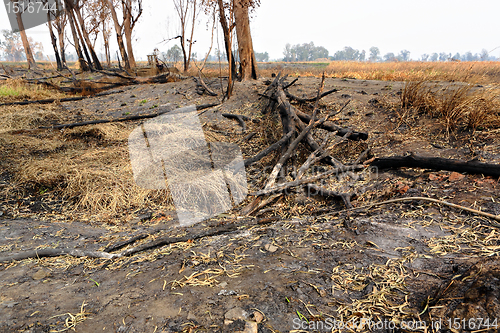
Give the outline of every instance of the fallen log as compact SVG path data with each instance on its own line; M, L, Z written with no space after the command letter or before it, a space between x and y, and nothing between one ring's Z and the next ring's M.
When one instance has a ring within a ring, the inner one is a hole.
M89 125L116 122L131 121L152 118L156 117L174 110L165 110L153 114L130 116L121 118L109 119L105 119L89 121L75 123L47 126L38 127L38 129L56 129L71 128ZM196 106L196 110L202 110L220 105L217 103L213 104L205 104Z
M0 104L0 106L26 105L33 104L48 104L56 102L56 101L61 102L79 101L85 99L95 97L100 97L123 92L123 90L117 90L119 91L104 92L93 95L76 97L63 98L59 99L48 99L38 100L28 101L24 101L5 103Z
M459 172L465 172L471 174L481 174L487 176L500 177L500 165L496 164L484 163L474 160L466 162L462 161L437 157L424 157L411 154L407 156L399 156L376 158L368 163L365 164L381 169L400 168L406 167L409 168L418 168L438 170L443 170Z

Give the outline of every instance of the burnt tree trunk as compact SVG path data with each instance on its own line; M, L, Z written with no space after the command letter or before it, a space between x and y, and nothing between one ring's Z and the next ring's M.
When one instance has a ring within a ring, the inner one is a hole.
M113 4L112 0L107 0L107 3L111 13L115 27L116 36L117 38L117 42L125 67L126 70L130 70L131 68L127 52L124 44L123 37L123 25L120 25L118 19L116 11L113 5Z
M87 46L96 69L101 70L103 69L98 58L92 45L92 43L85 28L85 24L79 8L77 8L73 7L73 12L75 13L79 23L83 37L84 40Z
M132 33L131 22L131 18L129 15L125 15L123 24L126 43L127 54L131 69L136 67L136 63L133 51L132 42Z
M47 23L49 30L52 45L54 52L57 65L57 70L61 71L63 69L63 65L61 59L58 49L57 44L57 39L54 33L51 21L52 20L50 11L48 11L47 14L48 23ZM45 1L44 4L47 4L47 1Z
M240 76L242 80L257 79L257 64L253 47L250 28L249 13L248 2L241 0L233 0L233 4L236 27L236 31L237 37L240 62Z
M25 52L29 68L36 68L37 66L35 61L33 55L30 44L25 31L24 26L22 19L22 14L21 10L18 10L16 14L16 18L18 25L19 31L21 35L21 38Z
M228 23L225 14L223 0L218 0L219 14L219 18L224 35L225 47L229 65L230 80L234 80L236 77L236 65L232 51L231 43L232 41L231 35L232 27Z
M74 21L70 11L66 11L72 33L75 49L78 57L78 61L80 66L81 71L88 71L89 67L86 61L84 60L77 31L76 30Z

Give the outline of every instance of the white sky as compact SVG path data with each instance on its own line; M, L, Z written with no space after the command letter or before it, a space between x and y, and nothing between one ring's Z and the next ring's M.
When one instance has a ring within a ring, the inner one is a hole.
M347 46L368 51L371 46L378 46L382 55L389 52L398 53L403 49L410 50L412 59L418 59L423 53L444 52L453 54L466 52L479 53L483 48L489 51L494 50L490 55L500 57L500 11L500 0L494 0L342 0L261 0L261 7L257 9L251 22L252 34L255 51L260 52L267 51L272 59L282 58L285 44L301 44L313 41L316 46L324 46L329 50L331 55ZM136 59L145 59L156 47L165 52L177 42L173 40L166 44L160 41L177 35L178 25L171 0L144 0L144 12L134 32L136 43L134 48ZM200 56L207 52L210 44L210 34L207 30L207 16L201 16L194 37L197 42L192 50ZM27 34L36 40L44 43L45 53L50 55L52 49L46 25L28 29ZM0 10L0 29L10 29L4 6ZM214 42L214 49L218 47L223 48L222 36Z

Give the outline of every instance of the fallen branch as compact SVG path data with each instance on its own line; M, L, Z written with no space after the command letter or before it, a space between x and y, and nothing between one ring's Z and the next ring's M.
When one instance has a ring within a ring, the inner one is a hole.
M413 168L420 168L438 170L443 170L459 172L466 172L472 174L482 174L486 176L500 177L500 165L487 163L482 163L474 160L466 162L458 160L448 159L436 157L422 157L411 154L407 156L398 156L381 158L377 158L367 164L381 169L398 168L406 167Z
M329 131L334 132L336 131L338 136L343 136L350 131L353 132L347 138L354 141L364 140L368 140L368 133L362 132L356 132L351 129L347 128L343 128L331 122L327 121L320 125L319 128ZM294 109L297 115L301 120L305 122L310 122L311 116L297 109Z
M287 88L283 87L284 90L287 97L287 98L292 99L301 103L311 102L315 102L318 97L305 98L301 98L292 94L285 90ZM321 99L328 95L338 91L338 90L334 88L334 89L328 91L323 93L319 96L319 99Z
M331 175L335 174L344 173L344 172L361 170L366 167L362 165L353 165L351 166L346 166L338 168L333 169L318 175L307 178L295 180L290 182L282 183L271 188L258 191L257 192L249 193L249 195L255 196L259 196L268 195L268 194L281 192L289 189L295 187L305 184L314 182L325 178Z
M199 78L193 77L193 78L197 84L201 85L202 89L203 87L204 91L206 91L208 95L213 96L218 96L218 94L216 93L208 87L201 77L200 75Z
M328 213L321 216L336 214L348 211L367 210L373 207L383 205L400 202L411 201L418 200L431 202L448 206L454 208L466 211L485 217L495 220L500 222L500 215L495 215L474 209L467 207L451 203L444 201L426 197L407 197L403 198L392 199L385 201L373 203L366 205L349 209ZM500 224L495 222L493 223L496 227L500 227Z
M75 123L65 124L50 126L39 127L38 129L56 129L71 128L89 125L116 122L131 121L144 119L153 118L166 113L173 111L174 110L165 110L152 114L142 115L123 117L124 118L108 119L97 120ZM205 104L196 106L196 110L202 110L213 107L220 104Z
M281 147L289 141L292 136L293 136L294 132L292 131L283 136L281 139L270 146L266 148L259 153L253 157L249 158L244 161L244 166L247 167L260 160L275 150Z
M236 231L240 227L248 228L255 225L261 225L278 220L280 218L264 218L251 221L245 221L240 224L230 224L212 228L197 234L188 235L180 237L162 237L149 243L142 244L136 247L129 249L117 254L113 254L105 252L88 250L72 249L65 248L59 249L48 249L32 250L14 254L8 256L0 257L0 263L16 261L31 258L53 257L67 255L78 257L84 257L108 259L114 259L129 256L141 252L167 245L181 242L185 242L202 238L216 236L229 233ZM125 242L129 244L136 241L137 236Z
M74 249L64 248L59 249L59 248L54 249L52 248L45 248L47 249L33 250L27 251L3 257L0 257L0 263L16 261L31 258L54 257L66 255L77 257L102 258L107 259L112 259L118 256L117 255L111 254L105 252Z
M229 119L233 119L237 120L242 129L243 132L246 132L246 128L247 129L245 121L251 121L255 123L259 122L258 120L250 118L246 116L242 115L225 113L222 113L222 116Z

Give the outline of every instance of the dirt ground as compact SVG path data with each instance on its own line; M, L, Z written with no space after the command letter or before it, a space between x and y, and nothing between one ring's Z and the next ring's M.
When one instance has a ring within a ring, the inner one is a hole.
M0 264L0 332L57 332L73 328L78 332L311 332L349 331L499 332L500 300L500 237L497 223L489 219L444 206L412 201L337 213L345 208L337 199L308 197L300 193L278 198L259 213L260 222L247 227L239 211L250 202L250 198L232 211L191 227L178 227L175 211L155 206L139 207L111 220L86 219L83 211L70 216L61 207L64 200L45 197L43 191L17 188L14 194L0 197L0 257L32 249L65 247L97 250L142 233L150 234L142 243L165 236L191 235L223 225L238 224L239 228L234 232L172 244L115 260L63 257L30 259ZM409 114L390 106L398 101L405 83L326 78L325 89L339 89L321 101L323 110L336 110L350 100L348 106L334 120L336 124L369 133L368 141L342 143L332 154L344 163L352 162L369 147L373 156L403 155L411 151L420 155L500 163L499 130L447 133L440 122L425 115ZM498 179L436 170L402 169L373 172L347 184L359 193L352 203L357 207L391 198L426 196L500 215L500 187ZM53 124L152 113L162 109L218 102L217 97L199 96L192 78L179 82L124 87L116 94L34 108L56 108ZM279 133L259 132L261 124L249 122L245 134L235 121L222 118L221 113L228 112L261 119L259 94L266 90L265 77L255 82L236 83L234 96L219 107L211 109L200 117L206 136L214 134L241 145L244 158L253 156L273 137L279 139ZM251 191L258 190L266 178L263 169L277 161L276 155L246 170ZM301 78L289 91L296 95L314 96L321 78ZM107 144L90 134L78 138L85 150L98 149ZM10 189L15 180L8 171L2 171L0 187ZM48 158L58 151L33 152L34 158ZM207 83L217 92L221 85L220 79L208 79ZM2 143L4 163L11 153L5 139ZM141 123L137 121L120 124L130 131ZM34 136L62 135L60 131L52 130ZM252 130L257 133L247 144L242 141ZM126 147L126 139L112 144Z

